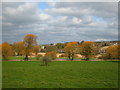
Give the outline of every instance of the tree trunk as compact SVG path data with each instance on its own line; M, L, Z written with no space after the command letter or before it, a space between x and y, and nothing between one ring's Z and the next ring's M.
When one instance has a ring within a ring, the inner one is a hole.
M73 61L74 57L71 57L71 61Z
M88 58L87 56L86 61L90 59Z
M71 62L74 58L74 54L72 54L71 58Z
M24 60L28 60L28 55L26 55Z
M69 60L71 60L71 58L72 57L68 56Z
M17 57L18 56L21 54L17 53Z

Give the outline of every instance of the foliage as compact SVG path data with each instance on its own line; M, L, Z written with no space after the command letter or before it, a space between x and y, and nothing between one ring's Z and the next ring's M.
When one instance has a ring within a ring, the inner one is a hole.
M111 45L113 46L109 46L107 49L105 54L103 54L102 58L105 59L119 59L120 58L119 47L118 45Z
M8 57L13 55L12 46L6 42L5 42L3 43L2 44L2 58L4 59L8 59Z
M68 42L64 48L65 53L70 60L73 60L76 53L78 53L78 49L79 47L77 42L69 42L69 44Z
M33 52L37 55L39 51L40 47L37 45L38 46L33 46Z
M0 59L2 59L2 44L0 44Z
M53 60L55 60L57 57L57 53L55 51L52 51L48 52L44 55L52 59Z
M28 55L30 55L30 51L32 51L34 45L35 47L37 44L37 40L36 42L37 36L32 34L27 34L26 36L25 34L24 41L23 40L25 49L24 50L25 60L28 60Z
M47 66L50 61L51 63L52 59L50 57L46 56L44 56L44 58L43 56L41 60L42 64L43 65Z
M14 54L17 53L18 57L20 54L20 57L23 53L24 47L24 42L22 41L18 42L14 42L12 46L12 48L14 52Z
M82 43L81 48L81 54L85 56L87 61L88 60L90 60L88 59L92 57L95 56L96 52L96 50L95 43L91 41L86 41Z

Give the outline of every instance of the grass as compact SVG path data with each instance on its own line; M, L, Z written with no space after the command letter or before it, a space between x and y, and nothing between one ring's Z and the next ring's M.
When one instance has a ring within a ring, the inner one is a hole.
M69 58L67 57L60 57L56 59L60 59L69 60ZM75 57L74 60L80 60L84 58Z
M55 61L49 64L49 66L41 66L39 61L13 61L7 62L9 61L3 61L3 67L2 84L3 88L117 88L118 86L118 62L106 61Z

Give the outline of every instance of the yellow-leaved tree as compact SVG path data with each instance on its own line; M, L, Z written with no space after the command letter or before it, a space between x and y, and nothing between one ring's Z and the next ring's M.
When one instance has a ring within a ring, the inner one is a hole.
M33 47L37 45L37 41L35 40L37 40L37 36L33 34L29 34L25 35L23 42L24 42L24 50L25 60L28 60L28 55L29 57L31 50L32 52Z
M2 58L5 59L9 59L7 58L13 54L12 47L9 43L5 42L3 43L2 44Z
M64 48L64 51L67 56L70 60L73 60L75 56L75 55L78 51L79 46L77 42L69 42L69 44L68 42Z
M14 42L12 46L14 53L17 53L18 56L24 54L22 53L24 49L24 42L22 41L18 42Z
M105 53L106 58L111 59L119 59L120 57L119 49L120 49L118 45L111 45L113 46L109 46L106 51L106 55Z

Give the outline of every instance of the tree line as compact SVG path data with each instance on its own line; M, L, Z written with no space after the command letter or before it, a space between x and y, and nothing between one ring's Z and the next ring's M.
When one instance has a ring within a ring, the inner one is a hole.
M96 55L99 48L97 46L95 42L89 41L85 41L80 44L77 43L79 42L69 42L64 45L60 43L56 44L56 47L51 46L47 47L46 48L45 52L46 52L45 56L50 57L52 59L56 59L57 51L60 51L62 48L64 52L64 56L69 58L69 60L74 60L74 59L76 55L76 54L80 54L86 59L84 60L89 60L90 58L94 58ZM13 55L16 56L16 55L19 56L24 56L24 60L28 60L28 56L32 55L31 54L31 53L35 53L35 54L39 60L40 55L37 55L39 51L40 53L40 47L37 43L37 36L33 34L27 34L26 36L25 34L23 41L18 42L14 42L11 46L9 43L5 42L0 45L0 47L3 47L1 48L0 48L2 53L2 57L3 59L7 59L8 57ZM118 45L109 46L106 50L106 53L102 54L101 58L104 59L118 59L120 58L119 51L120 51L119 48L120 45L116 44Z

